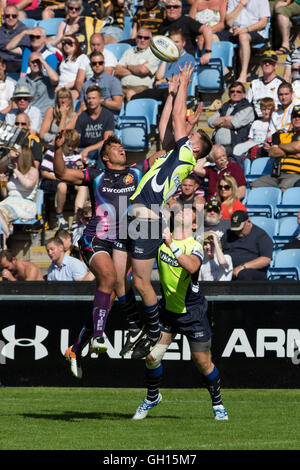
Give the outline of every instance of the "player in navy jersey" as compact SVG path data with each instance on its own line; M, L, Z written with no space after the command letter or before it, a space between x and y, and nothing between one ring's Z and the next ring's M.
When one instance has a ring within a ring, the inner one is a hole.
M132 329L136 328L141 336L142 335L133 291L125 282L129 259L129 252L127 236L127 213L129 206L129 198L134 192L144 173L148 170L155 159L155 155L130 167L127 165L126 154L117 136L111 136L105 141L101 150L102 159L106 167L104 170L90 169L79 170L66 168L62 155L62 147L64 140L64 132L57 134L55 146L54 168L56 177L71 184L88 186L92 205L92 217L79 242L79 246L83 259L96 278L97 289L94 299L92 321L89 319L81 331L76 343L66 351L66 357L70 361L72 373L80 379L83 373L80 364L80 357L82 349L92 336L91 349L94 353L106 352L103 336L106 320L113 300L116 294Z
M203 106L199 106L195 114L192 113L188 123L186 119L186 107L187 90L193 70L192 64L185 64L180 70L180 74L169 79L169 94L164 107L159 125L160 137L163 148L167 150L161 157L157 158L150 170L144 175L136 191L130 199L132 206L130 210L131 214L142 227L147 220L148 226L141 238L132 239L132 261L133 281L142 298L148 321L147 330L147 336L141 339L134 349L132 357L138 359L146 356L156 344L160 337L159 316L157 297L151 283L151 274L158 249L162 241L163 220L161 210L170 197L174 195L182 182L195 167L197 159L206 156L209 152L212 145L208 136L200 128L195 132L191 131L197 122ZM150 236L153 232L156 236Z

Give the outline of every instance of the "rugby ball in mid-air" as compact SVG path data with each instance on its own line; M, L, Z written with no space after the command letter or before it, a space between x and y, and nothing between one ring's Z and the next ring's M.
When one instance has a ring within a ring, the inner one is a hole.
M180 52L177 46L172 39L168 37L160 35L156 35L151 38L150 44L150 48L153 54L159 59L166 62L174 62L178 60L180 56Z

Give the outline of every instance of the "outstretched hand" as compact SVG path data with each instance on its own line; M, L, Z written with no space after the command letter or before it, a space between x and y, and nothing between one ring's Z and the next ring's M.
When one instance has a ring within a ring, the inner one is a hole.
M192 73L193 73L194 69L194 68L191 61L188 65L187 63L187 61L182 69L179 65L180 74L179 76L181 84L182 82L186 83L188 85L190 81Z
M188 118L188 122L192 127L193 128L198 122L203 109L203 102L200 102L195 111L191 110Z

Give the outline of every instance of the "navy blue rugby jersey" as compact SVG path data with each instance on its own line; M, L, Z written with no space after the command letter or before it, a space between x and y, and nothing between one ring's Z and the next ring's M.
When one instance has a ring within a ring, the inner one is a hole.
M149 170L149 164L148 160L144 160L122 170L116 170L108 169L100 170L87 168L83 170L84 176L84 180L82 184L88 186L90 195L92 210L92 217L84 232L84 236L96 236L101 239L104 239L111 242L119 238L126 238L127 234L126 226L121 229L121 221L126 222L127 218L126 216L130 206L129 198L133 195L142 177Z

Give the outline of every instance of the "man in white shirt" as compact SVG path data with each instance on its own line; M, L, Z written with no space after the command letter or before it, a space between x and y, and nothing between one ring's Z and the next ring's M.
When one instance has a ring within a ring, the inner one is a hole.
M47 281L78 281L83 280L87 273L87 269L84 263L78 259L70 256L65 253L63 242L58 238L53 237L46 242L46 248L48 255L52 262L49 268L48 267Z
M153 86L155 75L159 65L159 59L157 59L151 51L149 46L152 35L151 31L147 29L140 29L137 35L137 47L129 49L123 54L116 67L115 74L121 81L122 85L124 99L128 102L134 94L139 93Z
M35 106L31 105L31 101L33 100L33 96L27 86L21 85L23 86L16 86L12 99L17 107L10 110L5 116L5 122L14 126L17 114L24 113L28 115L30 119L31 126L30 133L35 135L39 133L42 121L41 111Z
M268 0L228 0L227 10L225 20L226 23L229 28L217 34L220 41L229 41L239 45L239 55L241 66L240 74L238 81L245 83L247 78L248 67L251 56L251 45L263 43L265 39L265 31L270 13L270 9Z
M16 84L16 81L10 77L6 76L6 64L0 55L0 111L1 111L8 107L10 101L13 95Z
M277 131L282 130L288 130L291 124L291 115L294 104L293 103L293 89L291 83L282 83L278 88L278 97L281 105L279 110L272 113L270 122L269 131L272 134Z
M253 104L256 114L257 118L262 118L262 114L260 104L261 99L268 97L273 98L275 105L275 110L277 110L280 104L277 91L280 84L284 82L283 78L276 74L278 57L275 52L270 50L266 51L262 54L261 64L263 76L256 79L252 81L246 95L248 101Z

